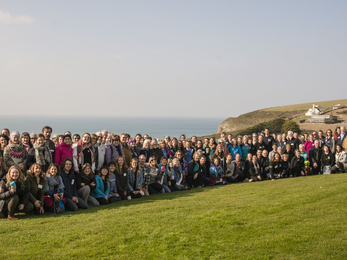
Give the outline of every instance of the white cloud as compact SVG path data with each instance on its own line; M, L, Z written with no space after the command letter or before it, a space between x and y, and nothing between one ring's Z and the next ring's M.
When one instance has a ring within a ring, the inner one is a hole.
M5 12L1 10L0 11L0 23L11 24L28 23L30 23L34 21L34 20L31 16L27 15L23 15L15 16L11 15L9 12Z

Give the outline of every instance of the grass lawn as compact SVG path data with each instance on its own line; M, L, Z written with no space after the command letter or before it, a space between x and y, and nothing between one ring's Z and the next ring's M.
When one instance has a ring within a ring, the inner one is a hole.
M157 195L135 200L118 202L110 205L53 216L48 213L40 217L32 215L28 217L21 216L19 221L0 220L1 246L1 259L58 259L79 258L110 259L273 259L347 259L347 173L327 176L314 176L255 183L244 183Z

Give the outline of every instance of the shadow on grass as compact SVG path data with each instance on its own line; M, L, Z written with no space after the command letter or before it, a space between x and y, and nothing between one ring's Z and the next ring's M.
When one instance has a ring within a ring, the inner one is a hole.
M62 216L72 216L82 214L91 213L95 213L104 210L115 209L119 207L124 207L142 204L147 203L149 204L158 201L169 201L174 199L186 197L190 197L197 193L203 192L212 188L214 188L209 186L202 188L197 188L189 190L177 191L169 193L160 193L146 197L144 196L140 198L128 200L123 200L105 205L101 205L96 207L91 207L88 209L80 209L80 208L76 211L65 211L64 213L56 214L50 212L46 212L42 215L35 215L33 212L29 215L24 215L24 213L19 213L15 215L22 219L35 219L39 218L43 219Z

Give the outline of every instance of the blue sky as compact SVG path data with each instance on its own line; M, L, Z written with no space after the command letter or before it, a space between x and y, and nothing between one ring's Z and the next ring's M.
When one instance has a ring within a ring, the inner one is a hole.
M339 1L145 1L0 1L0 83L3 108L0 114L27 115L72 115L155 116L207 116L230 117L265 107L346 98L347 36L347 1Z

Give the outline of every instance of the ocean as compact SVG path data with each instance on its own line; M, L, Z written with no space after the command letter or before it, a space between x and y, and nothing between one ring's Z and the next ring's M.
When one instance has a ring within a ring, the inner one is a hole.
M74 134L77 133L82 134L85 132L94 133L104 129L117 134L128 133L133 137L138 133L150 135L153 138L163 139L165 135L179 138L181 134L185 134L188 139L193 135L200 136L212 134L216 133L218 126L225 118L198 118L158 117L71 117L28 116L0 116L0 129L8 128L12 131L29 132L41 133L43 126L47 125L53 128L53 134L62 134L66 131L70 131Z

